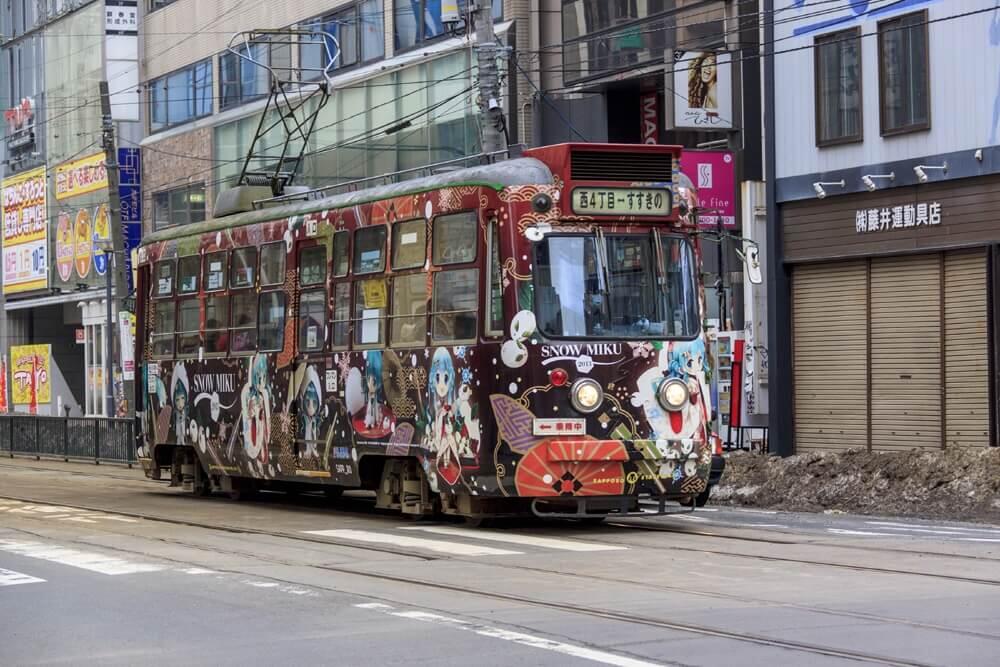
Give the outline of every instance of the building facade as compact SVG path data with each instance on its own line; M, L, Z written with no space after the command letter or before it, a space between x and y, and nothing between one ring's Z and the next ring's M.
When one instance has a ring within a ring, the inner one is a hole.
M103 352L108 332L105 303L108 262L101 250L112 238L112 221L102 130L101 81L108 81L111 114L119 141L126 223L131 223L126 234L133 246L138 243L139 197L139 104L136 96L138 15L135 1L58 0L50 2L14 0L0 4L0 107L4 108L5 134L0 153L3 196L3 304L0 331L10 410L53 415L104 415L108 411L103 398L113 386L121 408L127 372L112 372Z
M146 229L151 231L208 219L219 191L235 184L261 121L270 87L269 66L278 73L309 72L330 65L331 95L318 116L294 185L317 187L367 178L479 153L474 57L464 21L450 22L442 3L425 0L314 0L292 3L177 0L148 0L142 33L143 120L148 136L143 140ZM329 54L321 43L292 44L262 40L238 47L243 58L230 50L234 34L266 27L318 31L336 38ZM515 39L514 14L528 3L493 0L496 35L505 43ZM279 127L262 138L255 149L280 148L285 134Z
M777 215L773 227L777 284L771 303L773 377L772 408L792 418L772 429L772 444L782 453L851 448L882 450L982 447L997 444L997 246L1000 236L994 205L1000 180L1000 86L1000 15L993 0L920 0L856 3L784 2L775 15L774 100Z

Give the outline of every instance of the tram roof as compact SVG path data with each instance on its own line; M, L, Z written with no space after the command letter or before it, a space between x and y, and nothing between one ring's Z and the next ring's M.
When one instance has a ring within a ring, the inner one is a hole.
M203 222L175 227L153 233L143 238L143 245L202 234L240 226L273 221L281 218L337 208L345 208L374 201L435 190L443 187L466 186L481 186L499 190L508 186L539 184L552 184L554 180L550 169L542 162L533 158L519 158L493 164L470 167L454 171L356 191L334 195L315 200L295 201L282 205L216 218Z

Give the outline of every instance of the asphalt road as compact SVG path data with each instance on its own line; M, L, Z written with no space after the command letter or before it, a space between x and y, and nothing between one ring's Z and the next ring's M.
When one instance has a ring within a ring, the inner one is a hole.
M620 520L598 528L562 523L518 522L480 531L452 522L414 522L373 512L366 497L349 497L335 503L312 497L266 496L254 503L235 503L223 498L198 499L123 468L3 458L0 469L0 665L229 665L314 664L347 665L708 665L999 665L1000 657L1000 526L883 518L777 513L715 508L679 516Z

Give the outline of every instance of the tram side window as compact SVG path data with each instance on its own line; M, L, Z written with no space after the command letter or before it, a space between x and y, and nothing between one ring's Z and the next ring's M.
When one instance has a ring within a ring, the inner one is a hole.
M262 246L260 250L260 285L265 286L284 284L285 279L285 262L286 256L285 245L282 241Z
M504 329L503 306L502 271L501 267L499 229L497 223L493 221L489 229L489 274L490 278L489 289L489 311L487 333L491 335L503 335Z
M335 232L333 236L333 273L334 277L342 277L347 275L350 266L349 249L350 231L341 231Z
M204 283L206 291L218 291L226 289L226 259L227 253L223 251L206 255L206 260L204 264Z
M463 269L436 273L434 278L432 312L432 335L435 343L469 341L476 339L477 325L478 269Z
M392 308L390 338L390 343L394 347L424 346L426 339L426 324L427 278L424 272L402 276L398 276L393 279Z
M305 351L321 350L324 344L324 330L326 294L325 289L305 291L300 296L299 319L299 351Z
M258 342L260 351L277 351L284 348L284 331L286 304L285 294L281 292L265 292L260 294L258 317Z
M254 286L256 276L257 250L256 246L247 248L240 248L233 251L231 256L230 273L230 286L234 289L240 289Z
M326 282L326 247L322 245L304 248L300 251L299 264L299 278L300 284L304 286L322 284Z
M474 210L436 217L433 222L433 263L438 266L471 262L476 260L476 249L478 236L477 229L477 214Z
M392 260L391 265L393 270L397 270L422 267L426 258L426 224L423 219L395 223L393 227L392 246Z
M175 273L173 260L169 260L156 263L155 270L155 297L168 297L173 295Z
M152 353L153 357L170 357L174 355L175 304L168 301L155 304L154 325L151 335Z
M201 266L201 257L197 255L191 256L181 257L178 262L178 293L183 294L188 294L198 292L200 270Z
M350 283L344 282L335 284L333 296L332 338L331 343L334 348L346 348L349 343L350 309Z
M230 349L231 353L247 353L255 350L257 342L257 294L251 290L231 295L231 308Z
M372 346L384 344L385 339L385 323L387 299L386 282L382 277L373 279L357 281L355 299L355 344L363 346Z
M385 252L386 228L383 224L359 229L355 231L353 269L355 274L382 273L385 268Z
M229 320L229 298L225 296L210 296L205 299L205 352L210 353L226 353L228 349L228 329L227 324Z
M198 298L188 298L177 301L177 324L176 351L179 356L191 356L197 354L201 343L200 334L200 307Z

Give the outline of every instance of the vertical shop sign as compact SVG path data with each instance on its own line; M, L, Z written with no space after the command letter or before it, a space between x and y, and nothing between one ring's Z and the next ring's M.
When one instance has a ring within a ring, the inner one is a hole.
M641 126L641 133L642 143L652 145L658 144L659 130L659 114L658 93L655 91L640 94Z
M121 204L121 222L125 247L124 258L128 294L133 293L135 289L133 273L132 252L141 242L142 224L141 171L140 150L136 148L118 148L119 176L119 192Z
M47 344L15 346L10 347L12 384L11 398L14 405L23 405L36 406L40 404L47 404L51 402L51 346Z

